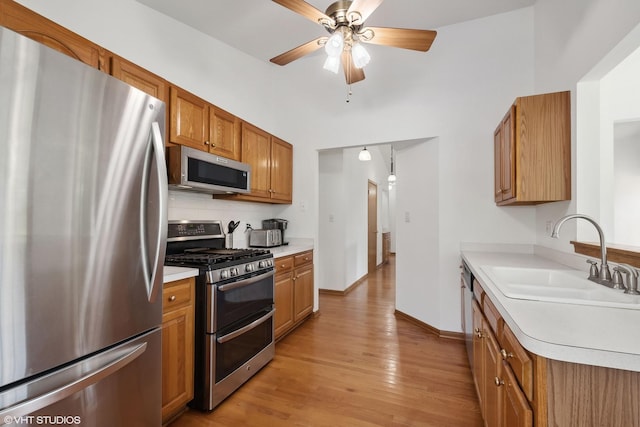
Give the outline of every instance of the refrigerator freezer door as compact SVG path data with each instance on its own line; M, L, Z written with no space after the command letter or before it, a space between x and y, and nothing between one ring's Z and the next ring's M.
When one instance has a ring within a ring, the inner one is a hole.
M135 339L37 379L9 389L0 393L0 416L0 425L85 425L98 427L129 426L161 426L161 331L157 329Z
M166 241L166 174L162 131L165 118L164 103L107 75L10 31L0 26L0 190L0 388L85 356L155 328L161 324L161 298L155 298L162 283L162 270Z

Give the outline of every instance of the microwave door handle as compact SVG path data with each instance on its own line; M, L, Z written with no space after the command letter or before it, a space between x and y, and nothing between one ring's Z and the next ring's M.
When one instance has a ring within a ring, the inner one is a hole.
M222 292L228 291L234 289L250 285L264 279L269 277L274 276L275 272L276 271L272 270L271 271L254 276L246 279L231 283L223 285L218 286L217 289Z
M235 331L223 336L217 338L216 341L221 344L222 344L235 338L255 328L263 323L273 316L275 310L272 310L264 316L241 328Z
M163 260L166 243L165 237L167 233L167 195L165 190L167 186L167 176L165 168L164 145L158 122L151 123L150 138L145 155L145 159L143 167L141 195L140 202L140 231L141 251L143 274L146 282L148 301L155 302L161 284L156 284L159 265ZM147 244L148 213L147 204L149 194L149 180L152 173L151 164L155 157L156 163L155 173L158 184L158 210L159 214L157 230L155 232L157 237L154 252L154 260L150 262Z

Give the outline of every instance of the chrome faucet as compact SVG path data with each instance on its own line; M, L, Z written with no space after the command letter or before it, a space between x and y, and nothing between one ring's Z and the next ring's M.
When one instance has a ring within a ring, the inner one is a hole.
M596 274L597 268L594 269L594 265L592 265L591 272L588 279L606 286L612 286L612 277L607 261L607 252L604 233L599 224L592 218L586 215L580 214L570 214L559 219L554 226L551 236L553 238L559 238L559 231L564 222L570 219L577 218L575 219L581 218L586 220L593 224L598 232L600 241L601 261L600 271Z
M636 295L640 295L640 293L638 290L638 282L639 272L632 265L621 263L613 269L618 272L621 271L626 273L627 279L627 283L626 290L623 292L626 294Z

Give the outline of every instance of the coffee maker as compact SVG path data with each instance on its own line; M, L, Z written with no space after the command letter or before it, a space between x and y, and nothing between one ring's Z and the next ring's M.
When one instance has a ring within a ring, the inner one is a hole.
M277 229L281 230L282 245L286 245L289 243L285 239L285 231L287 228L288 220L276 218L271 218L273 219L262 220L262 229Z

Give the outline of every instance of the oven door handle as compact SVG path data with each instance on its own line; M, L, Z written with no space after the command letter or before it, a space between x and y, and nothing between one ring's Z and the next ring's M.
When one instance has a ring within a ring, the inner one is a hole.
M257 327L266 321L274 315L274 311L273 309L264 316L241 328L235 331L223 336L217 338L218 343L222 344L235 338Z
M218 286L217 289L223 292L252 284L269 277L274 276L275 272L276 271L272 270L270 272L264 273L245 279L235 282L223 285Z

